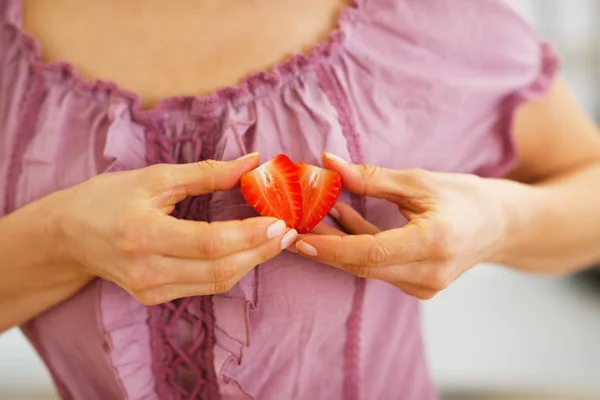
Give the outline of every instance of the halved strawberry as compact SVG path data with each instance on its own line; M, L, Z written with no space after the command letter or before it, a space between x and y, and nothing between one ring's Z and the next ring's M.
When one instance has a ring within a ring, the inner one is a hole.
M302 217L302 200L300 186L294 163L286 155L280 154L274 158L255 169L243 175L240 182L241 192L246 201L261 215L274 217L283 220L289 228L295 228L299 223Z
M337 200L341 192L342 187L340 175L335 171L329 170L298 162L296 166L302 194L302 219L296 230L300 233L305 233L309 231L313 228L326 216Z

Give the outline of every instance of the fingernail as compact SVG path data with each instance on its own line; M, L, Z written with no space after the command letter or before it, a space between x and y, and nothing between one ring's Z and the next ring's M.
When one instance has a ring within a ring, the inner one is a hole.
M285 232L286 226L284 221L283 220L279 220L269 226L267 231L267 235L268 239L272 239L276 237L280 236Z
M236 160L243 160L253 158L258 156L259 154L259 152L255 152L244 155Z
M340 216L339 212L336 209L334 205L333 209L332 207L329 212L330 216L337 220L339 220Z
M296 243L296 247L300 252L309 256L316 257L318 254L317 249L311 245L303 241L300 241Z
M284 249L288 248L296 239L298 235L297 231L294 229L290 229L283 237L281 243L281 248Z
M324 153L325 157L331 160L341 164L347 164L349 163L340 157L329 153Z

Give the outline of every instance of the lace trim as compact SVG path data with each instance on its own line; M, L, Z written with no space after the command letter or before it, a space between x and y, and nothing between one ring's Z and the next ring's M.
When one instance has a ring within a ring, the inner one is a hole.
M154 372L157 392L161 399L170 400L191 399L216 399L220 398L216 372L214 370L215 320L211 295L180 299L152 307L149 311L149 319ZM160 127L153 125L149 127L146 135L147 159L148 164L165 163L186 163L211 158L213 151L213 137L218 128L214 119L200 119L196 129L190 134L174 138L168 138L158 133ZM186 198L178 204L172 215L178 218L197 220L207 220L209 195Z

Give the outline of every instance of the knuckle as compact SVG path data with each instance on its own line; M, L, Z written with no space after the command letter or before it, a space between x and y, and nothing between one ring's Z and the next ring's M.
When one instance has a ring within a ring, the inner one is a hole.
M433 230L431 232L429 240L432 258L443 261L449 261L455 258L456 255L453 244L454 240L453 239L455 235L453 227L446 223L438 223L437 227Z
M232 279L236 276L236 270L233 264L229 262L222 260L213 263L212 266L213 278L213 282L217 283L221 283L226 282Z
M427 276L423 283L425 287L434 291L437 292L441 291L445 289L451 284L452 280L452 269L447 265L443 265L436 268L433 268Z
M218 183L218 171L220 170L221 162L210 159L199 162L196 164L200 170L204 175L206 190L211 191L215 191Z
M422 290L424 291L420 291L414 296L421 300L430 300L436 296L438 292L434 291L426 290Z
M243 241L246 249L248 249L257 247L268 241L267 235L263 234L260 234L260 232L257 228L254 221L236 221L238 226L234 227L243 233Z
M366 255L364 264L369 267L376 267L384 265L387 260L389 259L389 255L387 250L385 246L379 245L375 245L370 247Z
M217 294L223 294L228 292L234 287L238 280L234 279L229 279L224 281L219 282L215 282L214 287L214 293Z
M381 167L368 164L364 164L366 165L362 165L361 171L363 178L367 181L377 176L382 172L382 168Z
M370 190L369 189L369 182L376 181L378 177L382 174L383 169L381 167L367 164L360 166L360 172L365 183L364 184L363 194L367 194Z
M145 306L153 306L164 303L171 299L164 298L160 296L154 292L150 291L143 291L141 292L134 292L133 297L141 304Z
M198 243L198 250L200 255L210 259L217 258L223 254L224 249L224 245L222 240L220 236L213 233L211 233L204 236Z
M432 179L432 175L430 171L424 169L418 168L412 168L414 169L409 169L405 171L407 181L411 186L416 187L422 186L423 187L429 187Z
M122 218L113 229L113 236L115 239L117 247L124 253L137 253L142 251L144 247L144 230L140 229L139 225L127 218Z
M135 262L126 270L125 281L130 290L136 292L143 292L156 287L159 283L148 262Z
M209 172L213 172L219 169L221 163L218 161L210 159L208 159L197 163L198 167L203 170Z
M162 164L154 164L143 169L146 174L145 179L157 182L163 186L169 186L168 183L172 181L172 167L168 164L160 163Z
M349 271L352 274L360 278L369 279L373 278L373 269L367 266L361 265L346 265L345 269Z
M421 300L429 300L436 296L438 292L431 290L421 287L415 287L411 285L406 285L402 283L397 283L395 286L402 290L405 293Z
M325 261L332 264L339 264L343 263L342 260L342 256L341 251L336 248L326 257L324 257Z

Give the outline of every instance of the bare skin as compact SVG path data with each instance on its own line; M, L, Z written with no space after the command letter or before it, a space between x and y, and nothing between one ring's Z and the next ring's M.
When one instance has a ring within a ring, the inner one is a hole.
M336 28L339 13L346 5L346 0L275 0L193 0L178 1L176 7L171 3L157 0L124 2L113 0L98 2L28 0L24 2L24 27L42 43L44 59L50 61L64 59L78 66L80 74L90 80L102 78L117 82L123 88L140 94L145 107L152 107L160 98L190 94L207 94L221 87L235 85L244 77L279 63L295 53L308 52L315 44L326 40L330 31Z

